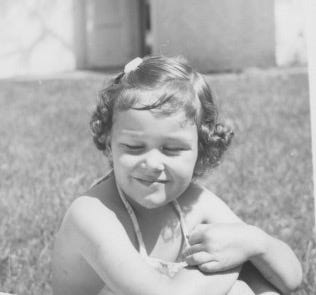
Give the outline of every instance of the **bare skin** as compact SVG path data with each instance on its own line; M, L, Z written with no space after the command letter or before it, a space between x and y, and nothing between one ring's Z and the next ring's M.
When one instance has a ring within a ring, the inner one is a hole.
M92 188L87 194L76 199L68 209L56 238L53 262L53 288L55 295L108 294L142 295L169 294L195 295L236 294L240 293L245 295L254 293L247 286L237 281L241 266L251 254L258 252L254 236L248 234L239 218L217 197L197 184L192 183L192 176L198 153L198 138L196 126L192 122L187 120L183 111L163 118L146 111L130 110L116 113L109 144L112 152L114 175ZM123 190L135 212L143 237L145 246L150 256L169 261L177 261L183 240L178 216L171 206L171 202L177 199L185 215L185 221L189 234L198 226L206 223L215 228L219 239L214 240L219 246L214 246L206 241L207 248L224 252L223 261L230 256L233 263L228 263L227 267L211 273L203 272L196 266L182 269L175 277L171 278L160 273L148 264L138 252L138 247L130 218L118 194L117 187ZM256 276L253 285L266 283ZM240 247L236 237L240 237L247 245ZM284 250L276 244L274 254ZM269 258L268 254L267 265L269 271ZM244 291L246 286L249 292Z
M53 286L55 294L98 294L105 284L114 294L144 295L151 294L208 294L210 289L214 289L213 294L227 294L238 277L238 268L217 274L204 274L196 268L183 269L172 279L161 274L147 264L138 252L132 224L121 202L116 188L116 184L124 191L136 214L147 250L150 255L164 260L175 261L179 254L182 241L180 231L179 220L169 202L177 198L186 216L186 221L189 232L196 225L202 223L206 215L213 213L205 211L203 190L191 182L198 151L197 144L198 139L196 125L187 119L184 112L179 112L167 117L161 118L148 111L127 110L115 114L109 145L111 149L115 177L96 186L85 195L75 200L68 210L56 238L53 266L54 270ZM237 217L215 197L213 206L228 216L227 222L232 222Z
M72 227L66 214L66 216L56 237L53 262L53 287L55 295L64 294L64 295L97 294L116 294L105 284L104 279L87 261L79 250L78 241L72 233ZM148 216L143 216L139 221L145 244L148 252L151 256L170 261L175 261L179 254L182 242L182 239L178 217L171 206L167 206L162 210L148 212ZM195 226L204 222L212 214L215 221L220 215L220 222L236 222L240 219L218 198L211 194L207 196L208 200L205 203L206 192L194 183L178 200L180 205L185 213L185 221L190 232ZM118 196L113 177L92 188L87 194L100 202L100 206L105 206L115 213L120 223L122 224L128 238L135 249L139 248L138 247L130 217ZM238 276L240 268L236 270L213 274L214 279L218 281L217 286L222 284L219 289L223 289L227 291L226 293L218 293L214 292L214 294L226 294L228 291L230 295L237 294L254 294L246 284L236 280ZM261 289L278 294L274 288L257 273L253 281L253 286L258 285L263 286ZM206 275L196 269L188 269L184 279L205 276L210 281L210 285L216 282L209 279L212 275ZM153 222L153 219L158 220L168 220L168 222ZM207 208L204 206L212 204L212 208ZM208 216L204 216L204 212L208 212ZM192 192L196 197L192 199ZM211 203L209 197L213 200ZM181 284L181 278L178 283Z
M77 242L69 231L72 231L67 214L56 237L53 263L54 275L53 284L54 294L65 294L97 294L104 288L105 283L100 276L83 257L79 252ZM175 261L178 256L181 247L182 239L178 217L170 205L161 210L152 210L147 216L143 216L139 221L145 245L150 256L157 257L169 261ZM100 201L100 205L105 206L115 213L125 230L132 245L137 249L138 245L134 234L134 230L126 210L120 200L114 184L114 178L101 183L86 194ZM186 213L185 220L188 227L189 231L195 226L203 221L203 216L198 213L198 206L203 207L203 199L198 196L192 198L191 192L196 193L199 189L196 185L192 185L179 200L180 205ZM229 271L220 275L226 279L227 286L232 285L237 278L238 272L233 272ZM232 212L218 200L214 201L220 203L219 209L233 221L236 217ZM168 222L153 222L153 219L158 220L168 220ZM191 206L195 206L195 210L190 210ZM107 194L103 194L106 190ZM193 272L200 272L196 270Z

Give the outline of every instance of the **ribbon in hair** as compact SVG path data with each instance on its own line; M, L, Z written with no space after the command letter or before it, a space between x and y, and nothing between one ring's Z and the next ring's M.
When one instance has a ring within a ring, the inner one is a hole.
M135 58L125 65L124 69L124 73L126 74L132 71L135 71L138 67L143 61L143 59L139 57L137 57Z

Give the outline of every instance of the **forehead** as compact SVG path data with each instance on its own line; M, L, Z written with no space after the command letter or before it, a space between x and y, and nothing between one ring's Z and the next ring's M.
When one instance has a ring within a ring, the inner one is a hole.
M183 110L189 118L193 118L197 117L200 111L200 102L193 89L191 84L186 81L169 81L160 86L150 87L140 87L127 88L122 91L118 97L114 105L114 117L117 110L122 110L134 109L145 110L155 110L163 114L171 114Z
M171 114L167 116L163 115L157 115L154 111L146 110L138 110L130 109L125 111L118 111L113 122L112 131L112 136L118 136L143 137L143 136L155 138L160 137L168 138L177 137L193 140L197 137L197 128L194 122L188 119L183 111Z

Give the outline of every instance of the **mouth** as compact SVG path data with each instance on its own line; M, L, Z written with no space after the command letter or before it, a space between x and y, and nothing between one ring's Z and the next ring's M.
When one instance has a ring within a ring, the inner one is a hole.
M146 178L142 178L134 177L137 181L147 186L153 184L164 184L168 183L168 180L160 179Z

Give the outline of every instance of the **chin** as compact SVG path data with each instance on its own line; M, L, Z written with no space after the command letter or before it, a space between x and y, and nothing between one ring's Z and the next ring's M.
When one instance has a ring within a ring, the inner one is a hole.
M146 204L142 205L143 207L150 210L150 209L154 209L158 208L162 206L161 204L156 204L150 203L152 204Z
M142 206L148 209L153 209L158 208L164 206L171 201L167 201L166 198L147 198L149 197L145 198L143 202L142 201Z

